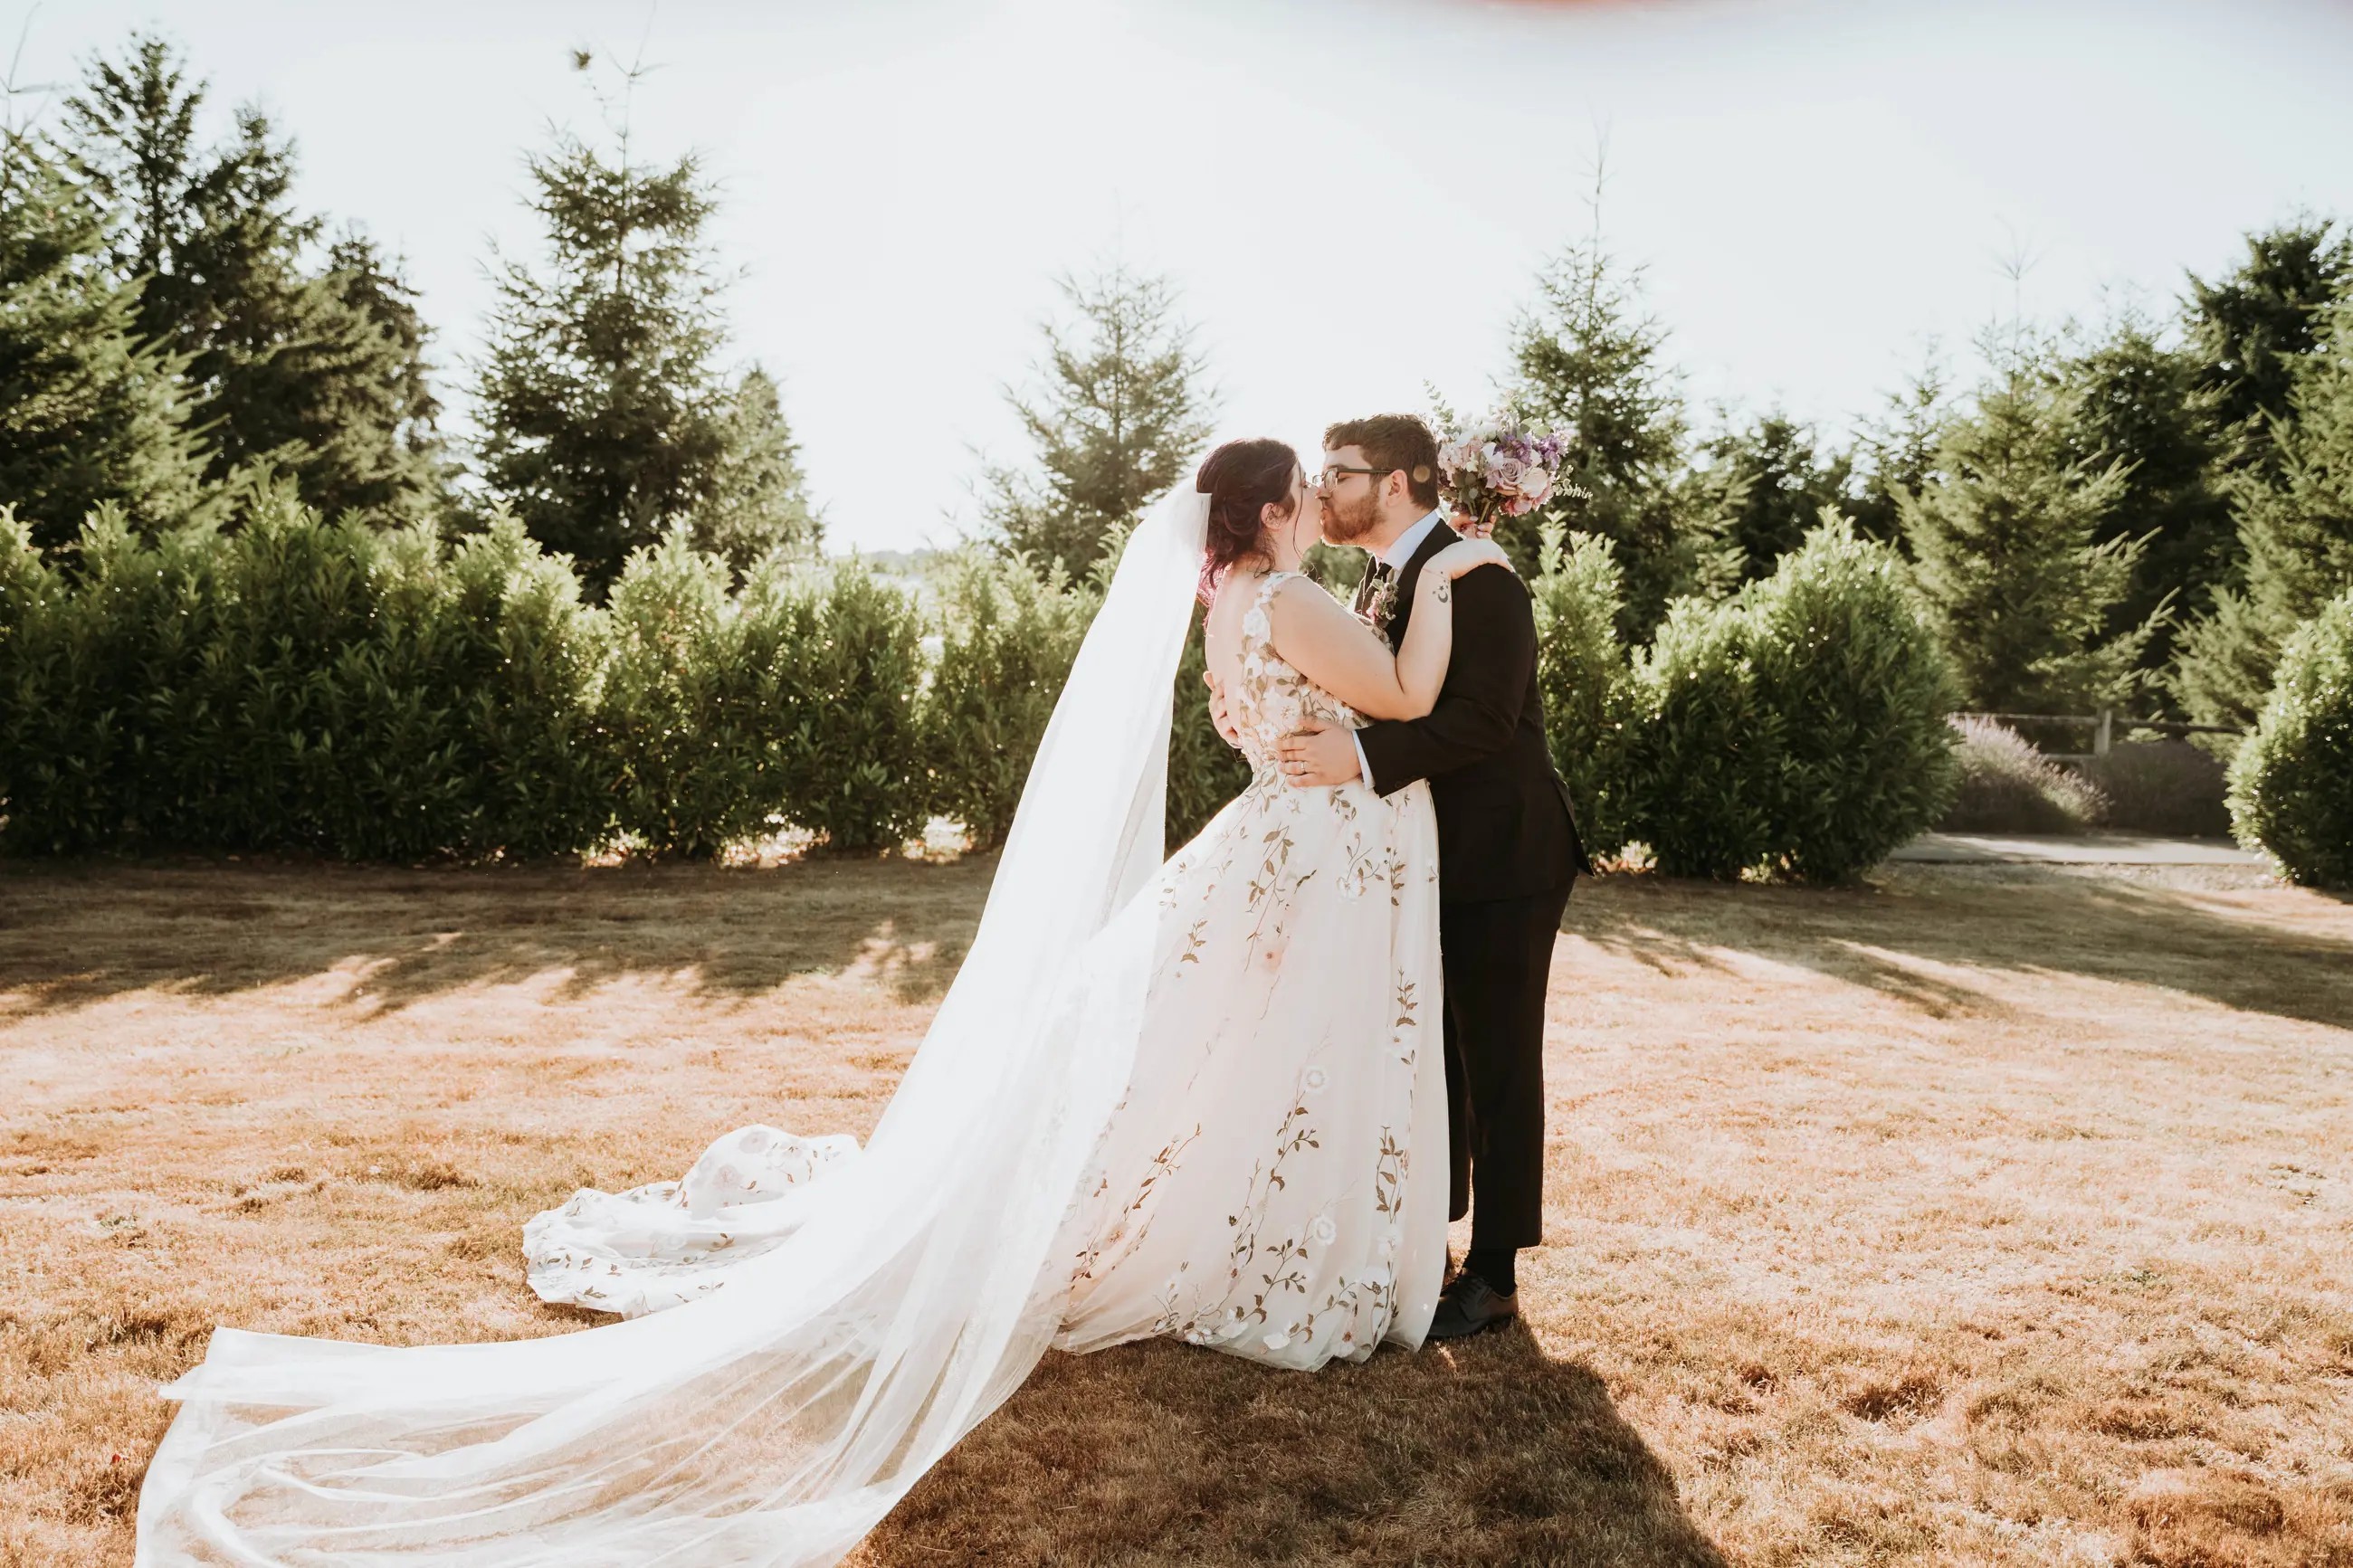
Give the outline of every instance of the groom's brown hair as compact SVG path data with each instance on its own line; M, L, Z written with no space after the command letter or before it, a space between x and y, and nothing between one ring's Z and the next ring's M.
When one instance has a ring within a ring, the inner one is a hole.
M1409 494L1416 503L1430 509L1438 506L1437 440L1424 421L1413 415L1390 414L1334 423L1324 431L1323 445L1327 451L1355 445L1365 453L1366 463L1377 469L1403 471L1408 479Z

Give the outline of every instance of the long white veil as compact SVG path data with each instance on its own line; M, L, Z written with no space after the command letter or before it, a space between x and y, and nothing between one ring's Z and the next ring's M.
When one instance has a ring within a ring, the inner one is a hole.
M1133 533L1039 748L973 946L864 1154L827 1178L789 1238L731 1272L724 1290L651 1316L544 1340L402 1349L217 1330L204 1363L165 1391L182 1404L143 1484L136 1563L145 1568L199 1563L543 1568L822 1564L843 1555L950 1447L1012 1392L1044 1352L1059 1323L1070 1271L1057 1237L1131 1068L1149 973L1155 900L1133 898L1159 866L1172 689L1199 567L1208 500L1184 480Z

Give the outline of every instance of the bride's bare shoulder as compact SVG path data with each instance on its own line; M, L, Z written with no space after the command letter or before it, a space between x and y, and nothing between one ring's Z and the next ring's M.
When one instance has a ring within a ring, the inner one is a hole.
M1366 634L1366 625L1315 579L1302 574L1289 575L1276 584L1270 596L1269 627L1274 645L1289 658L1296 651L1311 656L1319 648L1350 644Z

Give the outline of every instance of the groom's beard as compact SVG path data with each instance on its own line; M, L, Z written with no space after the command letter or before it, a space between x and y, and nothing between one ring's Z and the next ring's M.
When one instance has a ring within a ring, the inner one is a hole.
M1357 506L1345 509L1328 499L1322 502L1322 534L1326 542L1335 545L1356 544L1377 526L1379 520L1375 496L1367 494Z

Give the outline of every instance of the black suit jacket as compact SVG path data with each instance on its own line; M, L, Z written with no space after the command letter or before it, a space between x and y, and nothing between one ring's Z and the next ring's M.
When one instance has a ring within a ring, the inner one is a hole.
M1484 900L1524 897L1565 887L1578 870L1590 870L1567 790L1550 760L1537 682L1535 634L1530 594L1518 575L1489 567L1470 573L1454 583L1452 657L1431 713L1419 720L1374 721L1357 732L1373 788L1383 796L1425 777L1430 783L1440 840L1441 898L1450 900ZM1393 647L1404 637L1423 563L1457 538L1451 527L1435 527L1398 575L1395 616L1387 630Z

